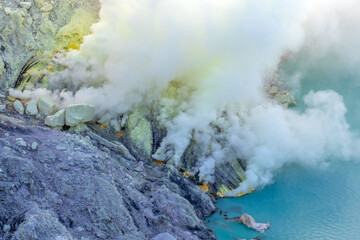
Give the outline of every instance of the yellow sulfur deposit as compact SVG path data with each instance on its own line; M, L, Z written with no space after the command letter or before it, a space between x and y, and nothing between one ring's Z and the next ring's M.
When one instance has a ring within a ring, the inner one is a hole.
M162 166L165 164L161 161L157 160L156 160L157 165Z
M199 188L205 192L208 192L209 190L208 184L207 186L205 183L202 185L198 185Z
M183 177L188 178L191 176L189 173L185 172L183 175Z
M91 33L90 27L94 23L96 19L96 15L88 12L84 9L80 9L75 10L68 24L61 28L59 30L56 36L56 44L58 49L79 49L81 44L83 43L83 37Z
M240 193L235 196L237 197L241 197L247 194L253 193L252 192L256 189L254 188L249 188L247 192L243 193L244 192L240 192Z
M255 189L256 188L249 188L247 192L240 192L240 193L235 196L237 197L241 197L248 194L252 193ZM218 194L217 195L222 198L228 197L225 195L225 192L220 191L216 193Z

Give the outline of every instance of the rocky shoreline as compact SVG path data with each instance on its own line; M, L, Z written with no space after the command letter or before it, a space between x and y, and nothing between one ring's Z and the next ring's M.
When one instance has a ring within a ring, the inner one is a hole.
M113 119L103 119L95 114L96 110L93 105L85 103L62 106L51 97L49 92L63 90L76 91L76 87L69 82L48 83L49 74L66 69L54 59L73 49L79 49L84 37L91 33L90 26L99 20L100 2L96 0L85 1L75 0L23 0L17 1L3 1L0 5L0 51L0 150L0 197L1 201L0 220L0 239L152 239L156 240L169 239L215 239L213 233L207 229L202 220L214 212L216 198L226 196L246 179L247 160L233 157L214 166L212 180L208 181L201 178L197 164L203 150L192 134L189 144L181 155L180 164L175 164L171 157L167 158L167 148L161 149L160 145L168 132L158 116L164 115L160 99L148 105L138 105ZM297 104L295 100L275 73L264 89L269 98L286 108ZM174 80L162 94L167 100L177 102L178 86ZM44 95L24 97L24 90L43 89ZM210 125L219 136L225 129L215 122ZM235 196L241 196L254 190L250 187L247 192L240 192ZM171 111L165 114L167 118L174 117Z

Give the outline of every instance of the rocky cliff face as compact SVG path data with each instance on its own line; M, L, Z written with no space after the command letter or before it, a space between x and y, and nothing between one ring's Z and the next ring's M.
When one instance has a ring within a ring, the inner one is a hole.
M91 33L90 26L98 20L98 13L100 8L100 4L98 0L81 1L77 0L29 0L23 1L18 0L14 1L0 1L0 91L4 92L9 87L13 87L17 77L25 64L32 56L63 49L78 48L82 42L83 36ZM51 65L47 65L40 70L45 73L51 69Z
M0 95L1 106L0 123L0 239L7 239L134 239L215 239L214 235L207 230L201 219L216 210L210 197L188 180L182 177L175 168L168 166L159 166L149 160L152 153L153 136L152 125L147 119L147 112L134 111L125 125L130 136L123 141L129 149L121 143L109 137L109 131L101 132L102 136L98 135L98 127L90 126L94 131L83 125L76 127L77 132L87 131L81 135L52 130L43 125L44 119L15 114L14 103L8 101ZM97 21L100 5L98 0L83 1L75 0L30 0L26 1L2 1L0 7L0 92L7 96L7 89L16 85L23 89L27 83L41 80L46 88L46 74L54 69L52 58L57 51L79 48L84 36L90 33L90 26Z
M37 237L41 239L150 239L161 233L156 239L169 239L171 235L179 239L214 239L213 235L207 231L201 219L214 211L212 200L219 196L224 197L226 193L238 187L244 181L247 162L243 159L228 159L223 163L215 166L212 182L202 181L199 174L197 163L202 153L201 145L193 137L189 145L182 154L181 163L176 165L169 159L158 161L152 158L159 149L161 143L167 133L161 119L164 114L161 103L156 102L151 106L139 106L116 118L84 124L92 118L69 124L69 109L59 109L52 103L54 109L45 114L42 109L41 98L23 105L19 101L6 103L7 110L5 115L0 115L0 150L2 149L0 168L0 194L3 212L0 212L0 235L5 239L31 239ZM83 1L77 0L28 0L26 1L2 1L0 7L0 93L7 95L7 90L12 87L21 90L36 87L61 90L65 88L72 91L71 83L47 84L47 75L63 67L53 59L71 49L78 49L83 41L83 37L91 33L90 26L99 19L100 3L96 0ZM297 104L281 83L275 77L266 88L269 96L285 106ZM177 89L176 83L172 83L162 97L175 101ZM43 122L54 128L76 132L81 135L71 134L46 128ZM170 119L175 116L171 111L178 106L171 106L166 113L166 118ZM220 134L224 129L214 123L212 127ZM33 116L15 116L13 106L18 112ZM0 101L0 113L5 108ZM34 111L28 110L31 102ZM1 101L5 101L4 96L0 95ZM38 110L43 116L37 115Z
M1 50L0 55L0 89L4 94L9 87L15 87L22 90L27 88L38 87L52 88L54 86L48 86L46 81L48 73L56 70L59 66L52 60L59 51L79 48L84 36L91 33L90 26L99 19L98 15L100 7L98 0L85 1L73 0L55 0L51 1L41 0L30 0L26 2L4 1L0 7L0 26L1 30L0 37ZM127 113L128 119L123 127L126 134L125 138L130 148L136 149L146 157L150 158L155 153L166 134L165 128L160 123L156 116L158 111L141 106ZM217 166L215 173L215 182L209 185L209 193L214 196L219 195L237 187L245 177L244 172L245 160L235 159L224 166ZM195 165L200 151L194 141L186 150L183 155L183 165L176 168L187 176ZM191 174L191 180L195 183L199 182L199 177ZM111 128L109 120L104 126ZM65 86L56 86L58 90Z
M0 114L0 200L0 235L2 239L130 239L150 239L162 233L178 239L214 239L213 234L208 232L201 219L213 212L215 208L210 198L201 190L178 174L177 170L168 166L157 166L136 155L124 154L124 147L119 143L108 141L91 130L83 136L50 129L25 116L14 115L8 109L5 114Z

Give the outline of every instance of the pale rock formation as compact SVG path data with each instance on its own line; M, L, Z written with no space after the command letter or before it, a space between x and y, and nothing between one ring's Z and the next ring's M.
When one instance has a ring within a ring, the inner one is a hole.
M51 4L47 3L40 9L40 11L45 13L50 12L53 10L53 6Z
M285 107L292 106L296 106L296 102L294 98L289 92L285 91L280 91L274 95L274 98L277 102Z
M27 144L24 140L23 138L16 138L16 140L15 140L17 145L19 146L26 147L27 145Z
M14 103L14 105L13 105L15 109L19 114L23 115L24 113L24 107L22 103L18 100L17 99Z
M269 81L269 82L265 84L265 86L267 90L268 95L275 100L281 105L286 108L290 106L295 106L297 105L295 100L291 93L289 92L290 90L283 82L279 80L279 76L276 72Z
M78 123L82 123L90 121L93 119L95 110L95 106L94 106L90 104L72 104L74 105L70 105L66 108L65 117L65 122L67 126L74 126L80 124Z
M38 103L38 107L40 114L47 116L54 114L57 110L57 106L55 102L50 98L46 96L42 96L41 98L40 96Z
M35 151L37 149L38 145L38 143L34 141L31 145L31 149Z
M47 116L45 119L45 123L47 126L54 127L62 127L65 123L65 110L61 110L59 111L53 115Z
M129 133L129 136L138 149L142 149L146 156L151 156L152 152L152 144L153 140L152 127L151 123L145 118L150 114L148 108L144 106L141 106L132 111L125 124L126 129Z
M85 123L79 123L79 124L70 128L69 130L79 134L86 132L90 130Z
M226 218L227 221L239 222L245 225L249 228L262 233L263 232L270 228L270 223L258 223L254 220L255 219L246 213L242 215L243 216L232 218Z
M34 101L30 101L26 103L25 102L25 106L26 108L25 113L30 116L34 116L38 114L38 112L37 103Z
M20 2L20 6L25 9L28 10L31 8L32 4L31 2Z

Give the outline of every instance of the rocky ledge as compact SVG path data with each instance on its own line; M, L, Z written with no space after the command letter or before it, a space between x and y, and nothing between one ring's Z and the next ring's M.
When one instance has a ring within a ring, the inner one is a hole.
M215 209L210 197L188 180L179 175L177 170L170 166L159 166L137 155L133 155L120 143L106 140L93 131L88 131L87 134L81 135L50 129L28 116L15 114L9 110L0 115L0 239L82 239L121 239L126 240L139 239L215 239L214 235L205 228L202 218L211 214Z

